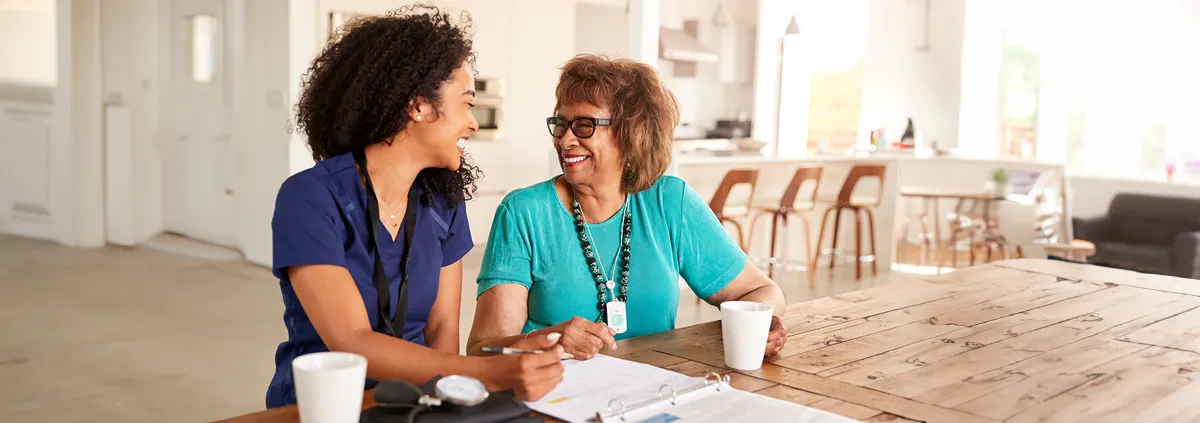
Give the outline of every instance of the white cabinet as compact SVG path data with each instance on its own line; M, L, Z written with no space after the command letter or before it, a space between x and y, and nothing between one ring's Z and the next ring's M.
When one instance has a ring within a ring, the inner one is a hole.
M719 39L718 54L720 58L718 65L718 71L721 82L728 83L752 83L754 71L755 37L755 27L732 26L716 28L720 35Z

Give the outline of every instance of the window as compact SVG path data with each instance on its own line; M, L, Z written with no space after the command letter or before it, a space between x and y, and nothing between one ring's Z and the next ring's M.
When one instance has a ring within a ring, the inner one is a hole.
M217 40L218 30L216 17L211 15L195 15L191 17L192 35L192 79L196 82L211 82L215 76L217 67Z
M1006 3L1002 48L999 115L999 154L1010 157L1062 160L1072 172L1116 177L1164 179L1172 168L1176 179L1200 180L1200 137L1192 127L1196 116L1200 116L1200 77L1200 59L1185 47L1200 44L1200 24L1192 18L1198 10L1184 2L1154 2L1136 5L1122 2L1073 2L1053 3L1019 1Z
M854 149L858 140L858 129L861 104L863 62L865 57L869 22L869 0L840 0L838 1L808 1L798 4L796 17L799 33L784 36L780 109L780 157L796 157L824 152L843 152ZM798 139L802 142L788 144L788 139ZM791 116L806 116L806 119L795 119Z

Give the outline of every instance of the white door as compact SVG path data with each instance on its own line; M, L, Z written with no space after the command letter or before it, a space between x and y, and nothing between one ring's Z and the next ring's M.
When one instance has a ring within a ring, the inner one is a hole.
M165 100L167 125L174 133L164 159L164 223L167 230L219 245L236 246L234 211L234 193L231 188L232 154L232 103L230 61L228 56L229 12L225 0L171 0L170 34L168 94Z

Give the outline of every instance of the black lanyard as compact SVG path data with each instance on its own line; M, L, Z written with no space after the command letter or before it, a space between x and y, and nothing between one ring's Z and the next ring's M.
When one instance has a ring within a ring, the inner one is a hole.
M401 270L397 310L394 314L390 311L390 290L379 246L376 240L376 234L381 224L377 197L368 171L365 154L361 149L352 153L364 177L369 226L368 243L374 248L374 280L377 291L380 319L395 337L403 339L403 335L407 306L407 281L409 260L417 215L417 205L418 199L416 186L409 189L408 202L401 228L404 232L404 253L401 259L400 271Z

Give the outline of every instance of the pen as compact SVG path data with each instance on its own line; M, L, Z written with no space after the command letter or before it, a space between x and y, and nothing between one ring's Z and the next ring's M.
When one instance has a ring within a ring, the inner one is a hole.
M505 355L524 354L537 354L544 353L547 351L504 347L483 347L482 352ZM569 353L563 353L561 357L563 359L571 359L575 357Z

